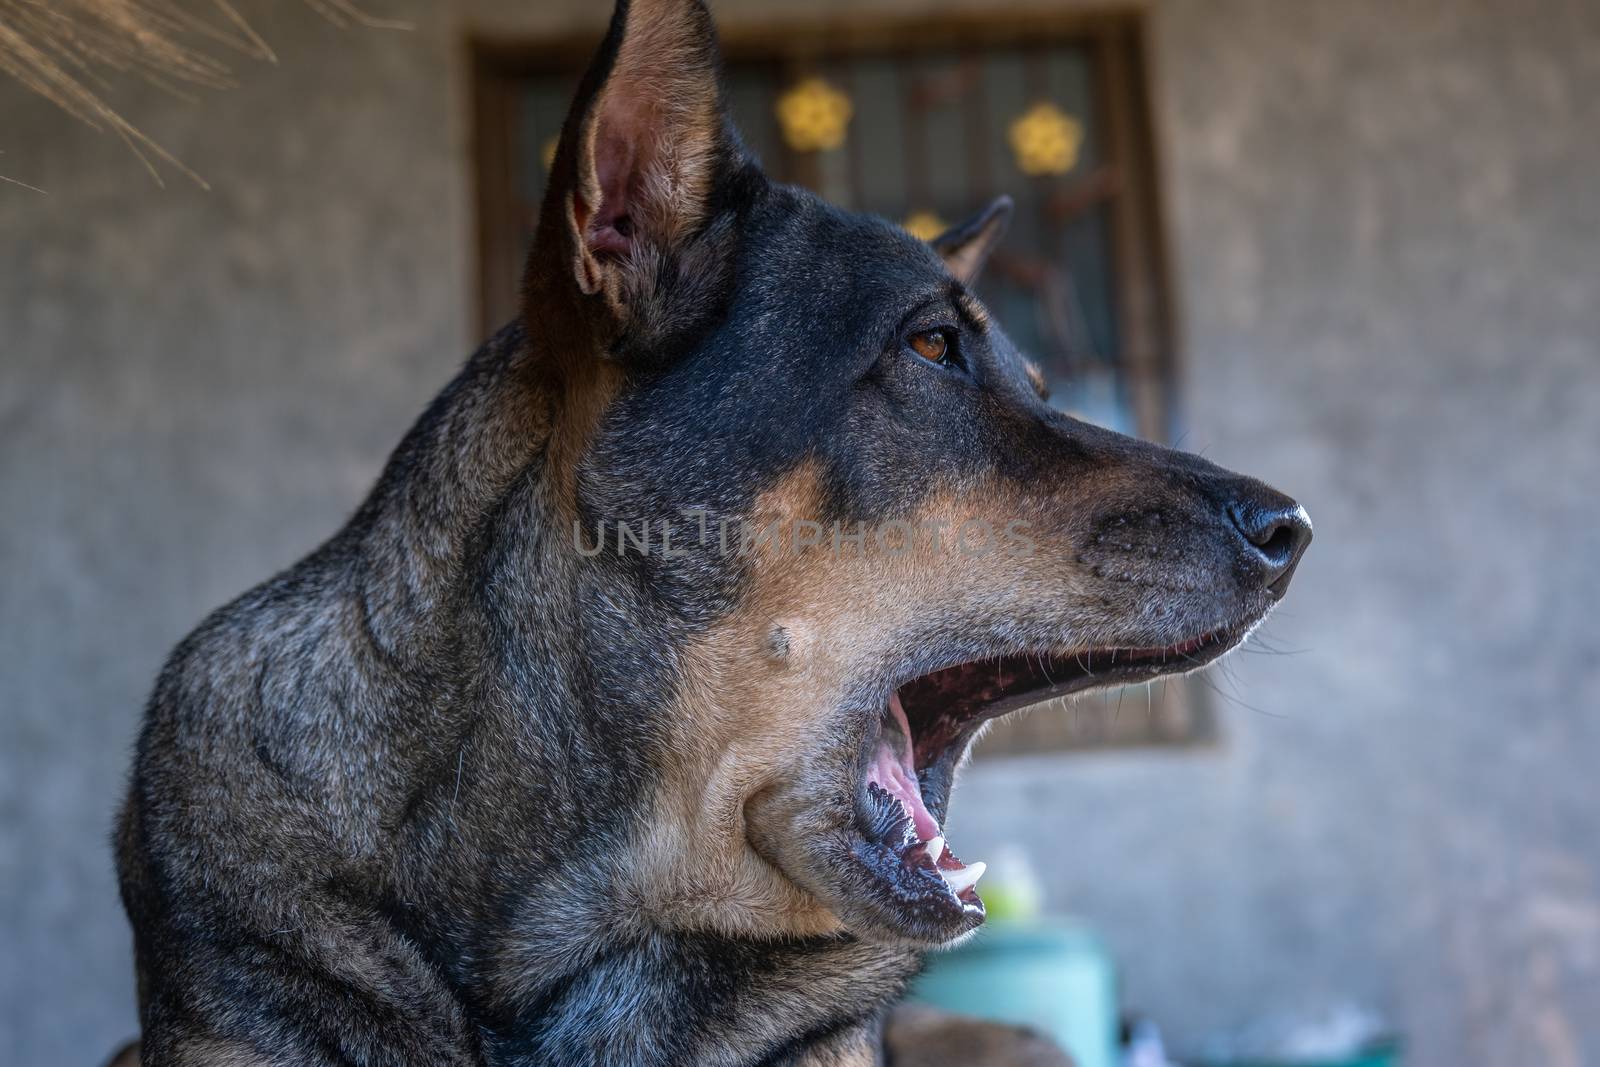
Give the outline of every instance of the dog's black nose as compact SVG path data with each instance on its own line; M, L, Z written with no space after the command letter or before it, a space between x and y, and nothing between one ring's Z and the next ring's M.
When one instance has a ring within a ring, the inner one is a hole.
M1228 516L1241 539L1246 555L1259 570L1261 580L1275 598L1281 598L1286 591L1295 569L1312 538L1313 528L1305 509L1292 500L1264 487L1242 492L1227 507Z

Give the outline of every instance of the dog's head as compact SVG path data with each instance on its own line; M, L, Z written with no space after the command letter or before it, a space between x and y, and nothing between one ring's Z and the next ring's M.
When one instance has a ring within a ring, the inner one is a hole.
M958 860L940 834L953 772L984 722L1042 699L1199 668L1236 646L1282 596L1311 533L1304 511L1278 492L1192 456L1140 442L1069 418L1044 402L1039 378L970 288L1010 213L1002 200L930 246L883 220L840 211L806 192L769 181L742 148L720 102L711 19L696 0L624 2L574 104L557 153L525 284L528 336L550 365L562 428L550 447L554 507L583 576L579 609L613 617L609 654L649 679L627 694L624 668L600 664L599 699L632 700L649 723L650 774L627 866L644 906L670 925L766 935L847 931L875 941L946 944L982 922L976 864Z

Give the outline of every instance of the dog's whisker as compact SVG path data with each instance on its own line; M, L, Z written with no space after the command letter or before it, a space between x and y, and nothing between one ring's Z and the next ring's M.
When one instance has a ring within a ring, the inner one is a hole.
M1267 717L1279 719L1285 719L1291 717L1281 713L1273 712L1248 703L1241 699L1237 695L1225 692L1217 686L1203 673L1198 673L1194 678L1228 703Z

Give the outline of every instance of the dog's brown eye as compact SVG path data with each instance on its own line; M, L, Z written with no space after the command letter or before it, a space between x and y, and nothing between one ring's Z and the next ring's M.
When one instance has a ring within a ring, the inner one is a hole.
M945 363L948 353L948 339L944 331L934 330L912 334L908 339L909 346L921 357L935 363Z

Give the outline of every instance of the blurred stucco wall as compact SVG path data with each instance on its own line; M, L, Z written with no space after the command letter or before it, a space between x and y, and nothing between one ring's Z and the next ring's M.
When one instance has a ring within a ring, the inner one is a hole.
M1409 1034L1418 1066L1600 1063L1600 624L1600 504L1600 6L1578 0L1176 0L1155 5L1156 89L1189 371L1189 446L1282 485L1310 506L1318 539L1269 637L1298 656L1239 655L1223 743L1212 751L1038 759L973 769L958 795L952 835L971 856L1011 839L1030 843L1055 905L1095 921L1123 964L1126 995L1186 1043L1256 1014L1350 1000L1387 1010ZM48 197L0 185L0 1060L29 1066L91 1063L135 1028L128 944L104 844L140 705L165 652L205 611L309 550L351 510L395 439L474 342L463 38L468 29L531 33L599 20L593 0L391 0L419 23L414 33L338 32L286 2L243 5L283 58L280 66L242 69L243 87L193 105L136 90L126 110L214 185L153 187L124 152L0 81L0 171L48 189ZM930 8L907 0L723 0L725 22Z

